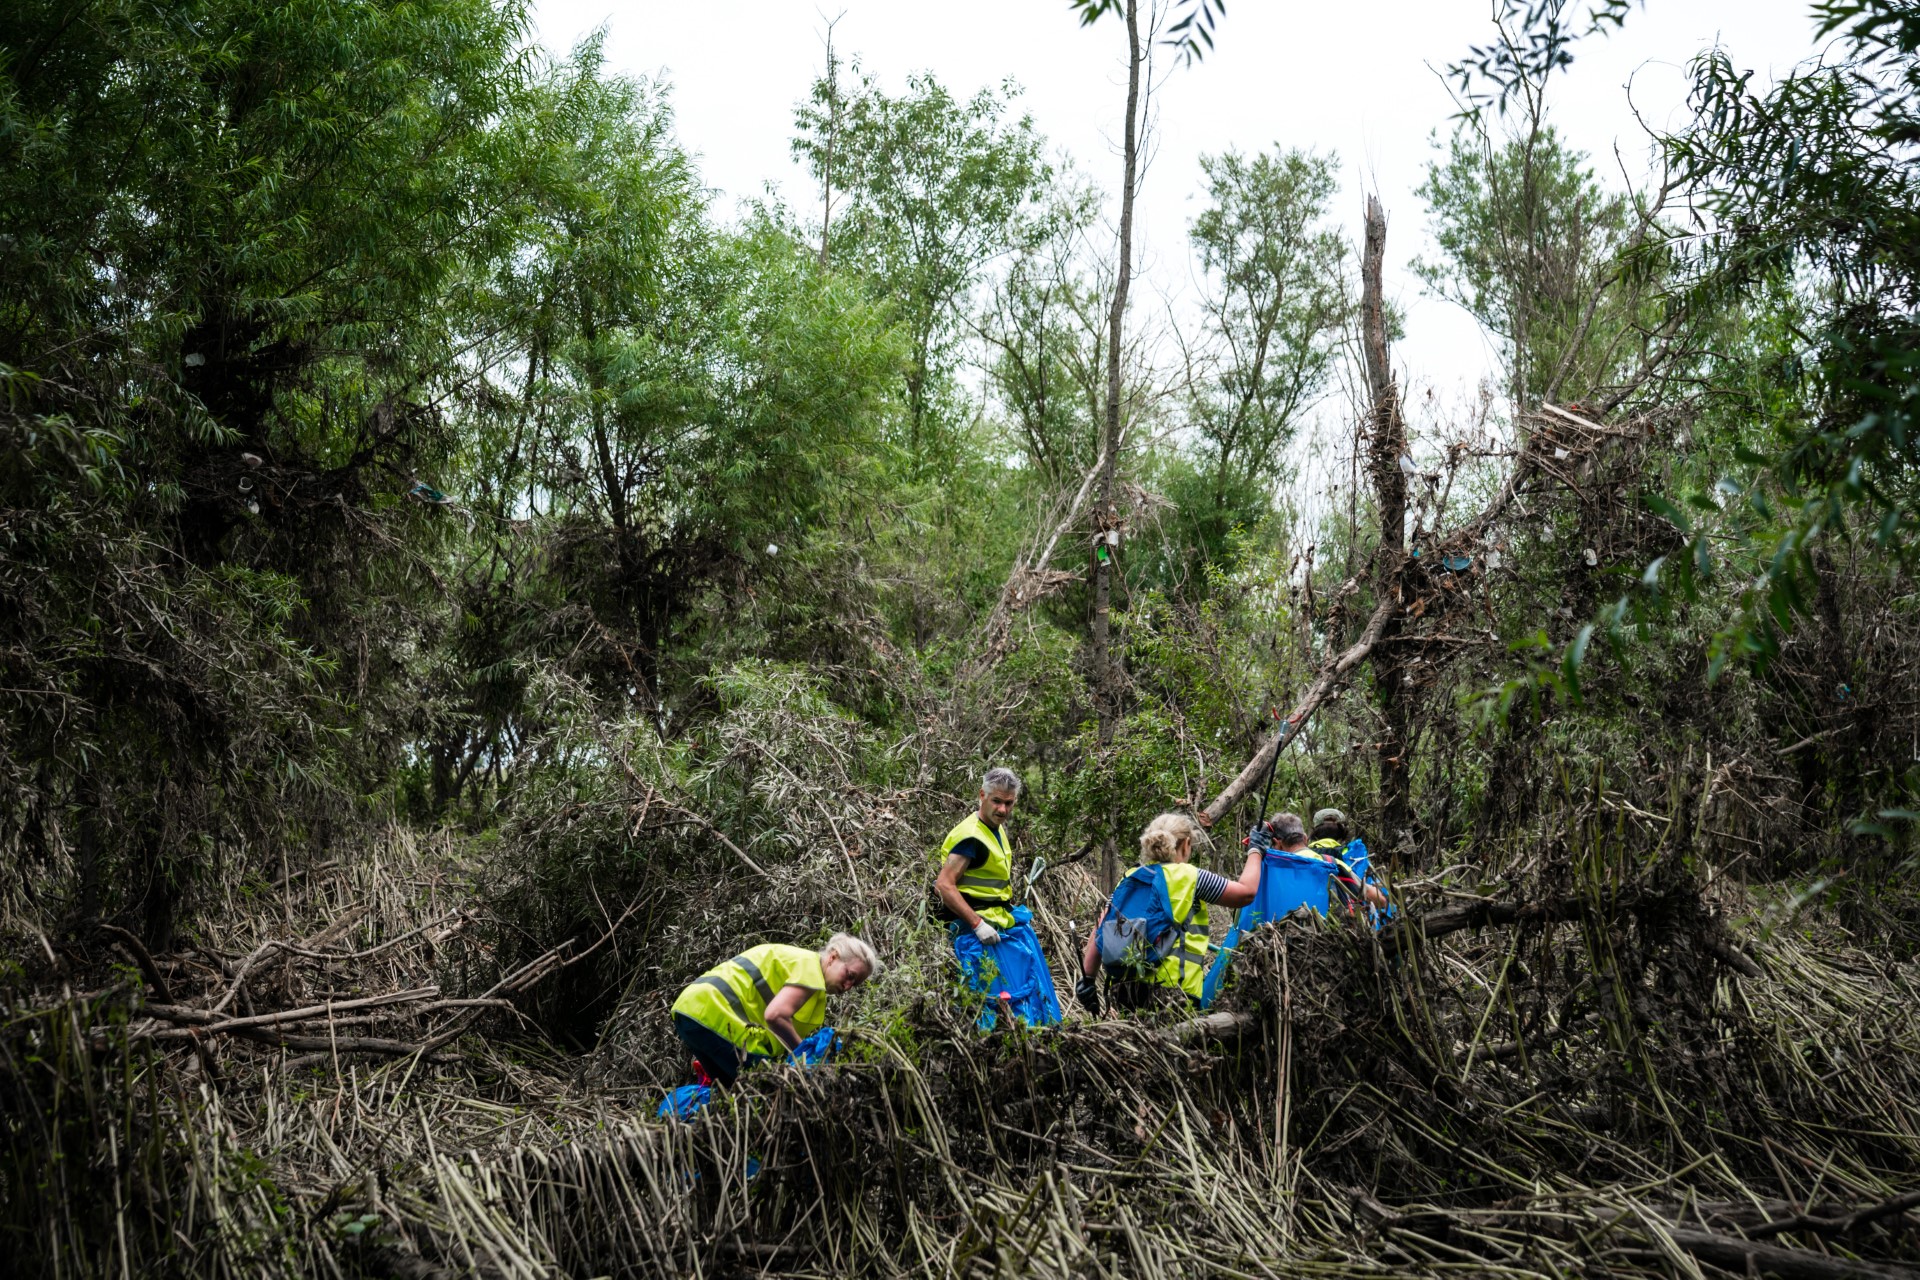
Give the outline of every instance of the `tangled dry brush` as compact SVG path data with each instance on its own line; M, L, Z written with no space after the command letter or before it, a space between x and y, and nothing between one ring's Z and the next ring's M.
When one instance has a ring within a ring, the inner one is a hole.
M1687 814L1636 814L1598 787L1570 793L1544 838L1399 888L1408 916L1381 934L1312 915L1261 931L1244 951L1223 1004L1203 1019L1070 1020L1060 1029L980 1035L937 962L938 939L897 902L890 944L917 953L851 1013L851 1050L827 1067L763 1069L692 1125L651 1116L675 1065L661 1047L670 988L718 942L678 935L686 954L641 968L593 1052L562 1053L529 1022L545 991L632 941L649 897L613 909L599 939L519 958L452 846L393 836L376 856L295 876L236 933L159 957L107 936L130 960L110 986L74 990L79 958L54 951L14 978L0 1064L7 1125L5 1216L10 1252L48 1275L260 1276L935 1275L1357 1275L1366 1274L1914 1276L1920 1159L1920 967L1877 960L1783 900L1715 874L1686 837ZM1074 865L1035 886L1036 913L1058 961L1095 898ZM867 895L906 898L915 871L854 867ZM751 904L756 876L745 867L721 879Z

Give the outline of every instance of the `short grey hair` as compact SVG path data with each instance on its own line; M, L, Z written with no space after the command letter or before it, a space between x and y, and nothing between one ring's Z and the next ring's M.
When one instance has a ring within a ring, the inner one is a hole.
M1003 766L994 766L986 771L981 782L981 791L986 792L1011 792L1017 799L1023 791L1023 784L1017 775L1010 769Z
M1282 812L1269 821L1268 826L1272 836L1283 844L1306 840L1306 830L1301 818L1296 814L1289 812Z
M823 961L830 952L836 954L844 961L858 961L866 967L868 980L878 977L884 968L876 951L870 944L855 936L842 932L832 936L821 950L820 955Z

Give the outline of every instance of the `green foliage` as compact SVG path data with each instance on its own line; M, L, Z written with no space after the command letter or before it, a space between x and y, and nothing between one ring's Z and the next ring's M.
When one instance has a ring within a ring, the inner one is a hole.
M1694 126L1666 140L1671 160L1720 228L1695 257L1690 292L1696 306L1793 290L1800 313L1792 347L1779 353L1776 384L1794 389L1807 410L1774 419L1775 437L1741 450L1741 471L1728 478L1739 544L1765 558L1761 577L1747 597L1746 623L1718 642L1717 665L1736 655L1769 660L1818 585L1818 548L1863 533L1909 568L1920 508L1920 367L1914 354L1920 332L1920 170L1912 145L1920 135L1920 21L1907 5L1837 2L1817 6L1823 34L1838 34L1839 55L1758 93L1722 52L1705 55L1694 66ZM1694 543L1703 568L1710 557L1704 530Z
M834 78L822 79L796 116L795 157L806 163L827 194L823 206L834 213L821 228L821 260L860 278L888 306L907 336L909 361L905 381L906 421L899 443L922 474L937 471L950 462L965 411L954 375L972 295L989 263L1008 252L1028 234L1024 224L1040 210L1051 174L1030 117L1007 118L1016 87L1010 83L960 102L930 75L910 76L906 94L889 97L870 76L861 75L857 87L845 92Z
M1496 139L1469 123L1455 129L1443 160L1432 161L1418 194L1426 200L1440 259L1413 265L1432 293L1460 305L1499 340L1508 363L1513 403L1525 407L1566 390L1578 398L1615 380L1622 360L1637 353L1637 345L1623 349L1622 334L1640 319L1626 290L1617 288L1633 212L1625 198L1602 190L1582 155L1569 149L1550 125Z
M1204 365L1189 412L1202 464L1210 476L1209 511L1187 516L1200 524L1196 543L1216 554L1229 528L1247 515L1248 499L1268 491L1282 475L1282 452L1295 430L1300 415L1322 391L1332 372L1340 330L1348 319L1344 240L1327 224L1329 205L1337 187L1334 158L1278 149L1249 158L1236 152L1201 158L1211 202L1189 230L1206 286L1202 301L1209 349L1217 354Z
M1214 33L1226 9L1225 0L1183 0L1168 11L1163 42L1177 51L1186 63L1198 62L1214 47ZM1091 25L1107 14L1124 14L1125 0L1070 0L1071 7L1079 16L1083 26Z
M1098 194L1067 171L1057 173L1050 204L1032 217L977 326L988 352L984 372L1027 465L1053 487L1074 487L1096 460L1106 393L1107 290L1086 240L1098 214Z

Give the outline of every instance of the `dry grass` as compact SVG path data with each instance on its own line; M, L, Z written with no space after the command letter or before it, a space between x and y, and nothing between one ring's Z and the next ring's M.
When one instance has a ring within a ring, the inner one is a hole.
M15 980L0 1055L6 1114L5 1222L22 1269L58 1276L1133 1275L1702 1275L1726 1269L1812 1276L1886 1273L1920 1248L1912 1218L1844 1219L1920 1186L1920 971L1884 962L1812 917L1789 919L1725 880L1704 891L1666 831L1594 804L1571 807L1558 840L1503 872L1521 902L1562 904L1557 912L1399 947L1318 917L1265 931L1245 950L1223 1015L1205 1027L1142 1019L982 1037L940 991L862 1009L852 1052L823 1069L762 1069L694 1125L655 1121L666 1022L650 992L595 1056L560 1056L498 1006L434 1007L502 986L450 848L399 837L360 863L310 871L253 914L235 898L236 934L154 962L175 1003L244 1017L432 987L437 994L264 1026L281 1036L446 1044L433 1052L319 1051L216 1034L174 1037L132 968L106 989L61 991L57 970ZM1054 882L1039 921L1058 961L1083 882ZM1454 907L1474 895L1444 876L1413 890L1417 906ZM1726 920L1765 974L1755 980L1726 967Z

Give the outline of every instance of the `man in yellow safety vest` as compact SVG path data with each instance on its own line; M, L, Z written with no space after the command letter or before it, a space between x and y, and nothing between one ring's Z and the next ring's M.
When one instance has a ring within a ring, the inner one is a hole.
M1288 852L1304 852L1323 858L1334 866L1333 883L1347 902L1362 901L1379 911L1388 906L1387 896L1375 885L1368 882L1368 853L1364 844L1352 839L1344 813L1340 809L1328 807L1317 810L1312 817L1312 827L1303 851L1289 848Z
M1023 786L1011 769L994 766L982 778L977 808L953 827L942 844L934 886L942 915L949 923L954 951L969 989L1002 1000L1006 1008L1028 1025L1048 1025L1061 1019L1052 979L1026 907L1014 905L1011 841L1006 828ZM982 1013L981 1026L991 1029L997 1017L991 1005Z
M794 1049L825 1024L825 995L847 992L878 973L882 965L872 947L861 939L842 933L834 935L820 951L779 943L759 944L716 966L682 991L672 1007L675 1030L709 1076L722 1085L731 1085L743 1067Z

